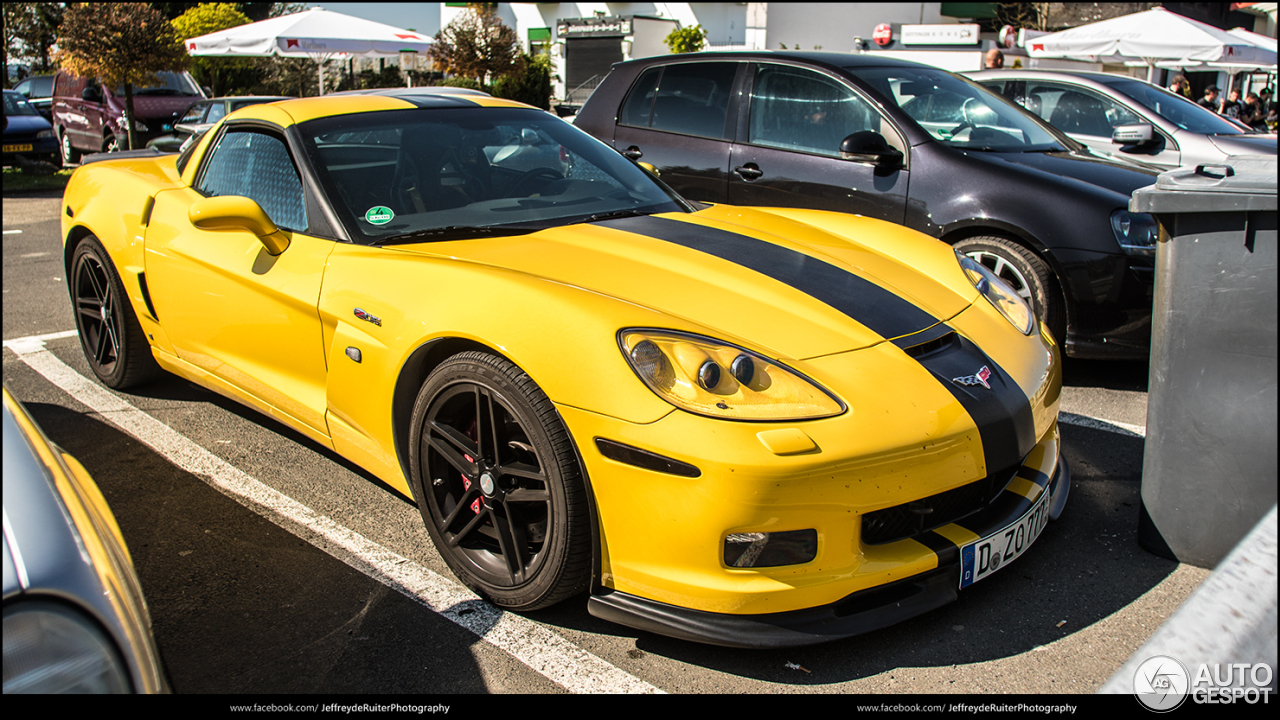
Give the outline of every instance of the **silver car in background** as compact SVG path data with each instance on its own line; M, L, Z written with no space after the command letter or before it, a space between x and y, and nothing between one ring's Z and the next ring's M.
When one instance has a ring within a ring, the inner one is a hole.
M169 690L152 634L148 611L127 549L111 510L91 477L75 459L50 442L25 410L4 388L3 397L3 694L155 693Z
M964 74L1011 99L1076 140L1097 151L1120 155L1165 169L1191 165L1219 163L1230 155L1277 155L1276 135L1251 131L1183 97L1151 83L1129 76L1095 72L1032 70L988 70Z

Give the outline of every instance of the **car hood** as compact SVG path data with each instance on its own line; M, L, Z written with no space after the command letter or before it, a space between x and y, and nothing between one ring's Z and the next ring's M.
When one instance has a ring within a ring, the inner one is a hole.
M693 214L672 213L558 227L520 236L395 246L391 249L471 262L537 275L546 280L577 287L665 313L680 326L765 350L777 357L803 359L868 347L893 338L913 334L956 316L977 298L976 290L965 278L950 247L930 237L888 222L834 213L714 206Z
M27 115L11 115L6 117L7 123L4 130L4 134L28 134L51 129L51 126L48 120L41 116Z
M1014 171L1021 175L1033 175L1038 182L1060 183L1079 186L1086 185L1122 196L1121 205L1127 204L1132 191L1153 184L1158 173L1132 164L1095 155L1062 151L1050 152L967 152L969 157Z
M1277 155L1277 136L1273 134L1242 134L1240 135L1213 135L1209 136L1210 141L1227 155L1243 155L1248 154Z
M133 97L135 116L142 119L170 119L187 110L193 104L203 98L194 95L174 96L150 96L142 95ZM124 96L118 98L122 108L124 105Z

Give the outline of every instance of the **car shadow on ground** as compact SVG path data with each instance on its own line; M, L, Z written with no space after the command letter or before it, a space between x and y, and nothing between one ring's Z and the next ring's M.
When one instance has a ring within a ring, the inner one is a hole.
M51 439L82 463L94 478L115 515L137 570L150 611L155 637L175 693L483 693L519 689L492 687L473 656L484 643L475 635L411 599L322 552L176 466L139 441L91 415L52 404L33 402L25 406ZM407 670L416 684L404 685ZM555 692L554 686L529 691Z

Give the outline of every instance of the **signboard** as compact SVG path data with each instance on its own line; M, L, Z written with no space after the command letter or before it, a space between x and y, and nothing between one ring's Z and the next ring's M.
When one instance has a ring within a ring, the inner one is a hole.
M629 35L632 31L632 22L630 18L612 17L606 17L572 21L561 21L557 26L557 33L559 38L574 37L608 36Z
M900 40L903 44L928 45L975 45L979 43L979 24L934 24L932 25L902 25L900 35Z
M875 27L872 37L875 42L881 46L886 46L892 42L892 29L890 25L886 23L881 23Z

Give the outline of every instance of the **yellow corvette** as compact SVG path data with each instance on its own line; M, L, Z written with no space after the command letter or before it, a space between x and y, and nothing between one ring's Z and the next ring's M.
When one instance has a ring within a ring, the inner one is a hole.
M508 100L386 90L255 105L232 114L179 156L128 156L91 163L74 172L65 194L62 222L68 278L84 351L102 383L123 389L167 370L254 407L351 459L417 502L436 548L461 581L503 608L531 611L589 590L589 612L618 623L696 641L748 648L810 644L865 632L936 608L1024 552L1067 500L1070 476L1058 449L1059 351L1026 304L998 278L937 240L886 222L820 211L702 205L683 200L648 172L555 116Z

